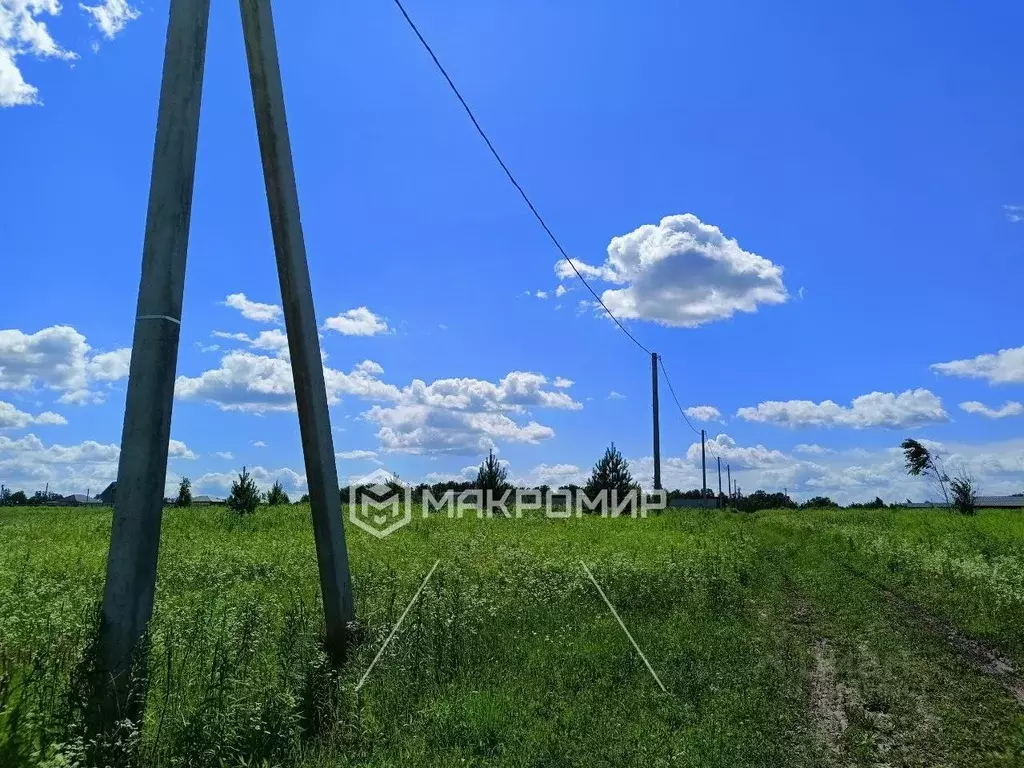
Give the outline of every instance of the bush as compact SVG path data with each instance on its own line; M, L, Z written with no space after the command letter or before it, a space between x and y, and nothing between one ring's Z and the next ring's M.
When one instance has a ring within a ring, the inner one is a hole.
M807 500L799 506L803 509L818 509L837 508L839 505L828 497L826 496L817 496Z
M952 504L959 513L969 515L975 514L976 501L977 497L974 479L966 469L962 468L956 477L949 480L949 486L952 493Z
M233 482L230 494L227 500L227 506L241 516L249 515L253 513L260 502L261 495L254 481L244 467L237 480Z
M854 502L849 505L849 509L884 509L888 507L881 497L876 496L874 500L869 502L861 503Z

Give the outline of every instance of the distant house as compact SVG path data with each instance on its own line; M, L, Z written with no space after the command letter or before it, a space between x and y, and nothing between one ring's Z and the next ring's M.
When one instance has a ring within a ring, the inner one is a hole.
M98 497L102 503L109 505L113 505L115 500L116 482L111 482L104 491L100 493Z
M976 505L980 508L1024 508L1024 496L981 496L977 498Z
M223 505L227 503L225 498L207 495L197 495L192 497L192 501L193 505Z
M1024 496L977 496L975 504L977 508L1013 508L1024 509ZM908 501L900 506L911 508L942 508L947 506L945 502L936 502L930 501L918 503Z

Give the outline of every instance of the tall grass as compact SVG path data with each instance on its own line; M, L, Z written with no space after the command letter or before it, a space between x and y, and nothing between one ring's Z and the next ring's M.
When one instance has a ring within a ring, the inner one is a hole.
M210 507L166 510L151 634L145 716L137 731L126 725L122 745L146 766L547 765L811 766L818 758L807 707L808 640L792 625L792 588L786 551L811 536L845 553L851 541L862 562L884 561L869 542L918 540L913 523L903 518L814 512L750 516L703 512L633 519L422 520L379 542L350 526L348 531L361 641L342 670L332 671L320 646L324 630L308 506L263 508L246 520ZM0 765L78 765L86 752L76 714L76 671L85 663L100 597L110 519L108 511L46 508L0 512ZM1017 558L1020 530L1007 533L985 516L956 519L967 550ZM579 565L585 560L670 692L662 693ZM433 564L442 562L362 689L355 686Z

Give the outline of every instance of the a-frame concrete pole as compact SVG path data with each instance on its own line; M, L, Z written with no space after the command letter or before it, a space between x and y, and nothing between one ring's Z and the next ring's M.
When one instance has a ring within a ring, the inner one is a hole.
M143 251L142 270L134 332L100 631L100 659L104 680L114 681L118 696L123 694L128 671L152 614L178 348L209 13L209 0L171 0Z
M354 620L354 606L341 511L338 481L318 333L299 211L299 205L286 120L282 82L269 0L240 0L244 36L286 325L313 522L327 632L327 650L337 664L344 658L348 643L348 624Z

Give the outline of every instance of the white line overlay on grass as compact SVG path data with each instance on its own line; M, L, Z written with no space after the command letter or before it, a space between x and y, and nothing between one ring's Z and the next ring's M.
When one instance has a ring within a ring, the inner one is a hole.
M654 679L663 692L669 693L635 640L619 616L616 610L607 597L585 562L581 561L583 569L598 591L600 595L606 604L644 663Z
M380 658L384 651L396 634L411 608L432 576L437 567L440 562L439 558L434 564L426 576L381 647L360 680L355 689L358 692L365 682L370 673Z

